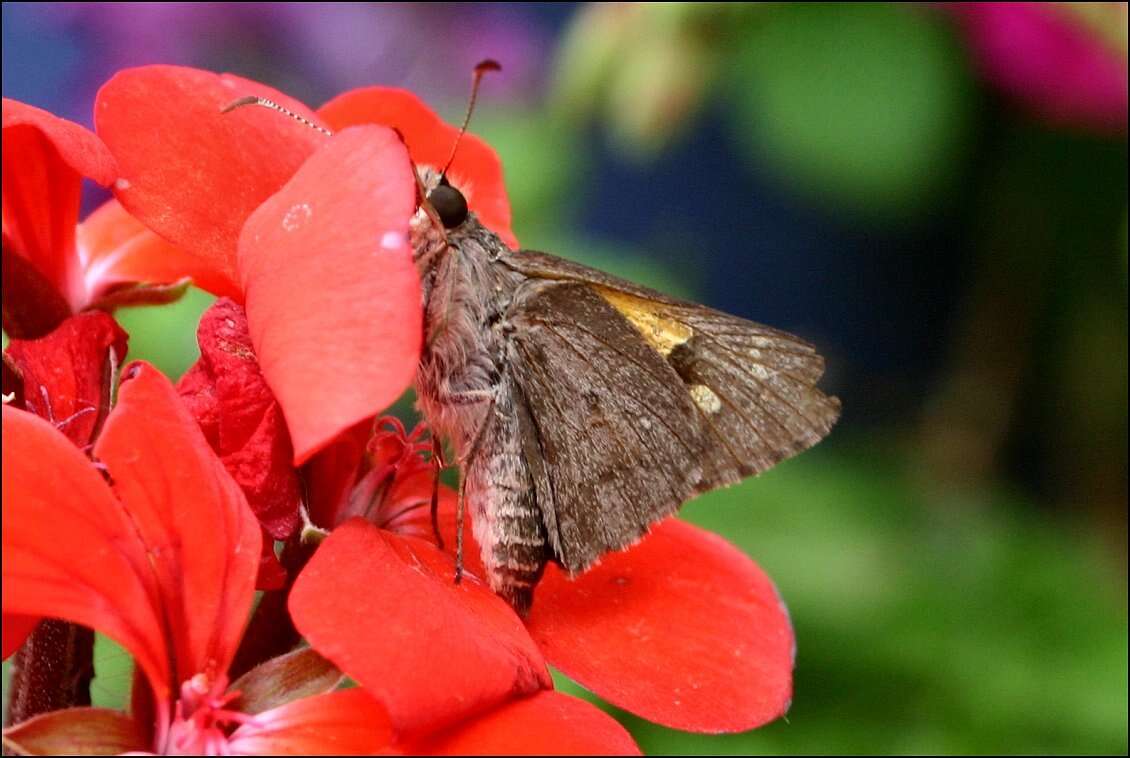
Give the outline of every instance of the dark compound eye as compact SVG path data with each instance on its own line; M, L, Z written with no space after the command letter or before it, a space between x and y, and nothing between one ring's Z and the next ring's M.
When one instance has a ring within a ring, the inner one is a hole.
M465 220L468 214L467 202L461 192L445 182L432 189L428 194L428 200L437 213L445 228L450 229L457 227Z

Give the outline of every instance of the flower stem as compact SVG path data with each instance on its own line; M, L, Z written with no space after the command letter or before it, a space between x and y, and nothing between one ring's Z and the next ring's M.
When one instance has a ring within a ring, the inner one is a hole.
M10 697L4 721L5 726L17 724L45 712L78 706L91 705L90 684L94 676L93 658L94 634L90 629L66 622L48 619L40 623L13 657Z

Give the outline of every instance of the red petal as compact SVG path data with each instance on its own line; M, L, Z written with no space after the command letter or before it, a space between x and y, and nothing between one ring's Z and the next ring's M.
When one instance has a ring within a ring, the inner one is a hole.
M745 731L776 719L786 711L791 699L794 638L789 618L772 582L747 556L720 537L675 519L668 519L632 550L607 555L600 565L570 583L555 566L550 566L537 590L528 626L550 662L569 676L612 703L656 723L683 730L706 732Z
M395 128L403 137L414 163L440 170L449 158L459 130L444 122L414 94L407 90L384 87L368 87L344 93L320 108L318 112L334 129L363 124L378 124ZM511 212L503 178L502 165L495 151L483 140L469 133L463 137L448 173L451 183L463 192L470 208L484 225L498 234L509 247L517 249L518 243L511 229Z
M71 317L45 338L34 340L12 340L8 349L9 359L18 367L22 383L23 407L52 423L79 447L89 444L109 409L112 371L125 357L128 337L108 314L92 311Z
M177 685L198 673L226 673L246 623L260 554L260 528L241 491L210 448L168 380L150 365L138 363L125 370L117 404L95 446L95 457L105 463L118 494L144 542L158 587L169 652L177 667L172 680Z
M284 410L299 465L347 428L385 408L400 396L415 374L422 337L422 312L418 277L407 240L408 223L415 206L415 185L407 155L400 140L387 128L368 126L343 131L306 163L286 186L258 209L247 222L240 240L239 262L252 338L263 372Z
M130 715L109 709L79 707L45 713L4 730L5 753L14 748L18 755L116 755L144 750L151 747L138 723Z
M119 201L147 226L188 253L204 260L224 284L213 291L225 295L237 292L236 246L241 228L250 214L268 197L279 189L317 147L325 143L326 136L281 114L252 106L223 115L220 108L245 95L263 96L314 121L318 118L300 103L268 87L236 76L173 66L147 66L118 72L98 93L95 108L96 129L118 161L121 179L114 190Z
M29 105L5 98L2 105L3 141L2 181L3 185L2 211L5 246L31 262L75 308L80 307L81 275L75 256L74 237L79 208L81 177L87 176L104 185L114 181L116 174L114 160L104 144L92 133L81 126Z
M188 253L152 232L126 210L117 199L111 199L88 216L77 228L77 248L84 265L85 286L88 302L92 302L116 285L135 282L170 283L189 277L199 287L215 294L239 297L240 293L229 279L222 275L206 260Z
M257 715L251 723L240 726L229 738L228 746L232 754L249 755L368 755L383 751L390 745L391 733L388 717L381 705L361 689L349 689L300 699Z
M517 695L552 687L543 659L514 612L485 586L471 577L455 585L453 562L428 543L387 533L361 520L352 520L333 531L298 577L288 603L297 628L315 648L386 706L395 728L403 733L440 728Z
M156 591L144 545L137 537L132 523L90 461L54 427L38 417L5 405L3 409L3 585L3 613L48 616L72 621L98 629L125 646L167 698L169 686L166 654L158 612L151 601Z
M262 375L251 342L246 315L242 307L228 299L221 299L203 314L197 332L202 357L177 386L190 411L200 424L210 444L243 491L249 504L264 528L274 539L287 539L299 523L300 484L292 464L293 450L280 407Z
M19 648L41 620L39 617L4 613L2 623L2 653L0 657L5 660Z
M479 718L411 748L409 752L426 755L641 755L640 750L628 732L612 717L585 701L555 691L544 691L527 698L511 702Z

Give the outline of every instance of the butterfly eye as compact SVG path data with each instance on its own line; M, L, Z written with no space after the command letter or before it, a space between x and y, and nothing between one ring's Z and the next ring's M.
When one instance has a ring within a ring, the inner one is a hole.
M457 227L465 220L468 214L468 208L466 200L460 191L444 182L431 190L428 194L427 199L437 213L445 228L450 229Z

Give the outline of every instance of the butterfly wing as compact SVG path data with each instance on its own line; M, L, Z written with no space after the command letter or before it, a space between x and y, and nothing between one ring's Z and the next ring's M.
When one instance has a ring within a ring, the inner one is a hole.
M654 292L587 267L541 253L524 251L503 257L501 263L529 277L528 296L517 298L507 317L513 327L509 367L524 398L523 447L534 478L537 499L556 558L569 572L581 572L606 552L631 545L693 495L739 481L813 445L828 433L839 414L839 402L814 387L823 372L823 361L810 345L788 334Z

